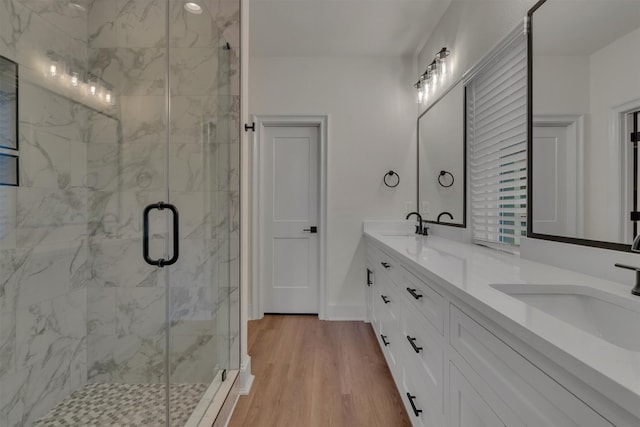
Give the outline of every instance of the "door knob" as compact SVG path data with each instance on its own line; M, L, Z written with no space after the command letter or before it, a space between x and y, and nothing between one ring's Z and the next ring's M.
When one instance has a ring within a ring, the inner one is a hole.
M310 228L304 229L303 230L303 231L313 233L311 234L316 233L317 233L317 226L311 226Z

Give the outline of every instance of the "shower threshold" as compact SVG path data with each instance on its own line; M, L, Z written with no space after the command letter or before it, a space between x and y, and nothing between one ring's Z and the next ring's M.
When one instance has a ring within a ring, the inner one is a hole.
M89 384L74 392L54 408L46 415L34 423L34 427L53 427L74 426L78 427L111 426L160 426L165 425L165 384L111 384L100 383ZM170 390L171 427L183 427L209 387L209 384L172 384Z

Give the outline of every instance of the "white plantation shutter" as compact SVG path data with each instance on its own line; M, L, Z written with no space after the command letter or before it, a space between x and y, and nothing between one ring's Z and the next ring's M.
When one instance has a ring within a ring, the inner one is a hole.
M526 235L527 208L527 46L526 37L522 32L501 49L484 67L467 82L467 136L469 155L471 211L473 240L477 243L493 246L519 246L520 237Z

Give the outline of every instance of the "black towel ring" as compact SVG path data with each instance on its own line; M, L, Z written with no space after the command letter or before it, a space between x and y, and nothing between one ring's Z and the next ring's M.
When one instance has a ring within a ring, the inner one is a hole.
M439 174L438 179L439 184L443 187L450 187L453 185L454 181L454 177L450 172L442 170ZM447 179L447 175L450 176L450 183L446 183Z
M385 174L383 179L384 183L387 187L393 188L398 186L400 182L400 178L398 174L395 171L391 170ZM391 184L387 181L389 177L393 178L394 176L396 177L395 182L396 180L395 184Z

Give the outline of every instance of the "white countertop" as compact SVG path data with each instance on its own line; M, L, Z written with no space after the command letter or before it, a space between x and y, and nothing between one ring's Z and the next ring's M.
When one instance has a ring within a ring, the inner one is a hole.
M640 298L630 295L631 284L620 284L535 262L521 259L517 256L476 245L454 241L435 236L398 235L400 230L365 224L365 237L392 256L400 257L411 268L434 280L447 290L521 339L568 371L636 416L640 418L640 353L619 347L575 327L499 291L489 286L493 284L578 285L593 287L640 304ZM637 323L628 328L640 328Z

